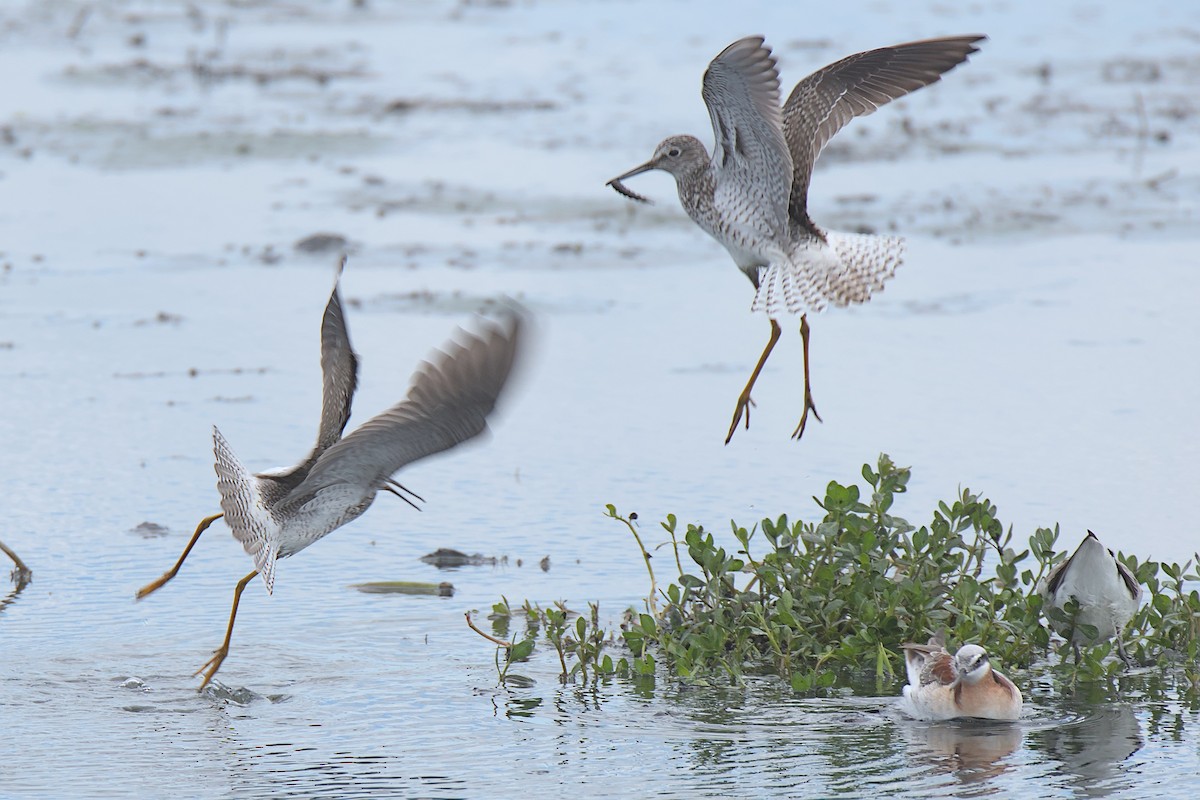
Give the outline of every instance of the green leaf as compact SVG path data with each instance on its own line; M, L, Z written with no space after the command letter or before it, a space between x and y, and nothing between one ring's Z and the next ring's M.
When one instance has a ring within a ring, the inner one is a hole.
M516 643L512 647L507 649L507 658L508 662L512 662L523 661L529 658L535 647L535 643L533 639L527 639Z

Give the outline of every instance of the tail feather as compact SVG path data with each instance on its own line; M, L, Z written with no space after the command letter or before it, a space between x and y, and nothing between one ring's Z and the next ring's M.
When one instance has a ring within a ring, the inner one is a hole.
M257 480L239 461L218 429L214 426L214 440L215 468L218 478L217 487L221 497L220 503L226 520L236 539L241 542L246 552L252 557L269 593L273 593L273 586L278 547L279 525L266 506Z
M802 240L792 250L787 260L774 262L759 271L758 289L750 310L776 317L785 312L795 314L820 311L830 304L841 307L865 302L893 276L903 259L904 243L902 238L828 231L823 241L814 237Z
M891 278L903 260L904 240L898 237L828 232L827 239L847 271L841 276L834 276L832 290L829 299L838 307L867 301L873 293L882 289L886 281Z

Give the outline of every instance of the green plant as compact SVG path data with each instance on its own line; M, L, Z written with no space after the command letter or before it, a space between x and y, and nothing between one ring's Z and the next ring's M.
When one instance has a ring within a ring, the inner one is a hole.
M494 604L490 615L495 635L487 634L473 624L469 611L465 617L470 628L496 645L496 668L501 684L517 678L518 682L531 682L523 676L510 676L508 670L512 663L527 660L533 652L540 631L557 654L561 668L559 679L564 683L571 682L578 676L583 683L594 682L605 676L630 673L630 664L624 657L615 661L604 649L613 642L611 637L599 624L599 604L590 603L588 616L575 614L560 601L551 608L542 609L526 600L519 612L512 611L507 599L502 597L501 602ZM526 638L518 642L507 641L502 637L507 634L514 613L523 614L526 620Z
M634 537L651 579L643 611L628 610L620 634L631 658L614 660L602 651L613 642L600 625L598 607L571 623L563 605L540 612L526 602L526 616L542 616L546 638L558 655L564 682L578 675L585 683L610 674L650 677L664 673L691 683L739 682L748 674L777 673L797 691L810 692L870 680L879 692L905 677L900 645L944 630L948 643L982 642L995 661L1009 670L1045 670L1072 683L1117 680L1124 670L1107 642L1085 649L1081 659L1049 658L1053 640L1042 620L1044 608L1035 586L1065 554L1055 552L1060 528L1038 528L1020 548L989 500L963 488L952 502L938 502L929 523L918 528L892 512L895 497L905 492L912 472L881 454L875 467L864 465L861 474L867 488L830 482L817 502L821 514L812 522L767 517L749 529L731 522L731 550L702 525L688 524L682 531L674 514L661 524L673 553L677 575L663 586L655 574L635 514L621 515L612 504L605 515L623 524ZM1125 638L1137 663L1181 665L1190 687L1200 685L1200 593L1187 587L1200 580L1191 563L1165 565L1119 555L1149 591Z

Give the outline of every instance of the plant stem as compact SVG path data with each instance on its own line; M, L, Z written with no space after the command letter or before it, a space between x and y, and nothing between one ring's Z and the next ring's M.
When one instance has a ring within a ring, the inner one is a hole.
M651 557L646 549L636 528L628 518L623 516L615 517L623 522L633 535L639 547L649 574L651 585L651 589L647 599L647 606L651 614L657 617L657 586L651 562ZM676 558L678 564L678 553L676 547ZM680 564L680 573L682 576L682 568Z
M469 611L464 614L468 627L484 638L492 642L501 647L508 649L512 648L514 644L486 633L477 627L473 622L471 618L471 612Z

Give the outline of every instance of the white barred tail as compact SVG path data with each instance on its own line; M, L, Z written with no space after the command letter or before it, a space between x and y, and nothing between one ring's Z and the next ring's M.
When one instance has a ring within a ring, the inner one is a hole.
M901 238L828 231L823 241L814 237L803 239L793 247L786 263L775 262L759 270L759 286L750 310L774 317L787 313L796 314L821 311L830 303L839 307L866 302L876 292L880 290L902 262L904 242Z
M218 429L214 425L214 441L215 467L218 478L217 484L225 519L237 540L241 542L246 552L252 557L269 593L273 593L273 587L280 526L266 507L258 481L239 461Z

